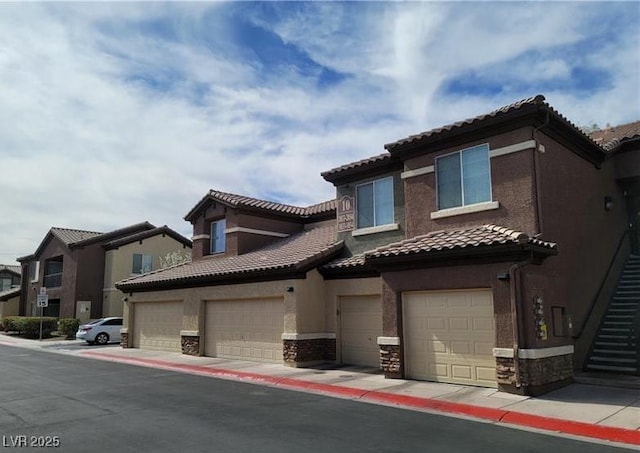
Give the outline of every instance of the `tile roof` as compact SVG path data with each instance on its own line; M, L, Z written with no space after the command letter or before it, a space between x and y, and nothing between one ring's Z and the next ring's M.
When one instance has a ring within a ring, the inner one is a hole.
M462 249L470 249L478 247L506 244L521 245L533 245L551 250L557 250L557 244L543 241L530 237L525 233L490 224L471 228L448 231L437 231L377 248L365 253L365 262L370 259L395 256L402 256L439 251Z
M209 284L214 285L218 281L236 278L247 278L251 276L265 277L278 271L287 271L299 272L330 258L342 250L343 243L335 241L336 229L334 224L310 229L281 240L275 241L260 249L242 255L226 257L212 257L159 270L117 282L115 286L124 291L129 291L139 289L150 289L156 287L187 286L191 284Z
M168 236L185 245L185 246L192 247L192 241L183 236L174 230L165 225L163 226L143 231L127 236L119 238L104 244L104 247L108 249L115 248L137 241L163 234Z
M416 134L384 145L384 148L389 152L341 166L321 173L325 179L332 182L342 176L347 175L357 169L363 170L368 167L373 168L383 162L401 161L398 155L404 149L427 139L440 140L457 133L465 132L483 125L495 124L506 120L514 114L520 112L524 114L539 109L548 113L563 126L568 133L579 136L583 145L590 151L578 153L589 160L603 159L607 150L600 146L588 135L547 103L544 96L539 94L535 96L523 99L481 115Z
M21 275L22 269L20 265L0 265L0 271L5 270L16 273L16 274Z
M392 157L388 152L374 156L340 166L321 173L321 176L327 180L331 180L331 177L349 170L352 170L366 166L378 163L384 163L392 160Z
M85 246L97 242L103 242L120 237L155 228L156 227L148 222L141 222L106 233L57 227L52 227L49 231L33 254L18 258L17 261L23 262L37 258L44 248L52 236L57 238L69 248Z
M499 108L488 113L484 114L430 130L417 134L411 135L405 138L384 145L385 149L391 151L404 145L446 132L447 132L480 122L489 118L495 117L513 112L527 106L544 105L545 97L542 95L536 95Z
M342 257L334 260L322 266L325 269L345 269L352 268L361 267L365 265L365 259L364 254L360 254L349 257Z
M640 138L640 121L636 121L634 122L628 123L616 126L609 127L590 133L590 137L603 148L608 151L610 151L616 148L620 142L626 139L636 138Z
M84 240L94 238L103 234L104 233L83 230L71 229L56 227L52 227L50 231L56 237L65 244L68 245Z
M187 220L201 208L206 201L213 200L234 208L247 208L302 218L306 218L319 215L333 213L336 208L336 204L335 200L329 200L306 207L302 207L279 203L255 198L231 193L214 190L210 190L207 194L185 217Z
M322 266L322 271L344 271L370 268L371 261L379 258L412 255L422 253L462 249L471 249L477 247L506 244L521 245L533 245L555 251L557 247L556 243L547 242L532 238L524 233L494 225L484 225L470 228L447 231L438 231L379 247L351 257L340 257Z

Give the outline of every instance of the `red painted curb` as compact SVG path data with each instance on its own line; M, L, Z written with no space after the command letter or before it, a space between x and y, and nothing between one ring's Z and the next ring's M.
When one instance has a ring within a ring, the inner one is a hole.
M169 370L181 370L199 374L243 381L261 382L292 389L299 389L318 392L376 403L383 403L406 407L431 410L474 417L491 421L535 428L555 432L630 444L640 445L640 431L566 420L498 409L407 395L401 395L378 391L371 391L337 385L317 383L293 378L272 376L240 371L232 371L225 369L198 365L178 364L161 360L129 357L89 351L80 354L104 360L136 364L141 364Z
M517 412L508 412L501 421L507 423L576 435L581 436L631 444L640 445L640 431L594 424L572 421Z
M485 407L451 402L447 401L407 395L401 395L376 391L371 391L362 399L378 402L383 402L398 405L426 409L442 411L446 412L466 415L478 418L499 421L507 414L507 411L499 409Z

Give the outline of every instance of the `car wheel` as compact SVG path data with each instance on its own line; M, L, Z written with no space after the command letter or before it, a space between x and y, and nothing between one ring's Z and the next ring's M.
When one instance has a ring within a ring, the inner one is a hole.
M95 338L95 342L100 345L104 345L108 343L109 339L109 335L103 332L101 333L99 333Z

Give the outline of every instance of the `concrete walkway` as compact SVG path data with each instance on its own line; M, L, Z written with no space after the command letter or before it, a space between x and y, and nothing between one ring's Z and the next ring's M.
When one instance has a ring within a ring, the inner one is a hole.
M291 368L282 365L204 357L193 357L175 353L134 349L123 349L117 346L83 348L82 342L66 341L36 341L1 335L0 344L38 349L90 358L138 365L295 390L311 392L374 403L480 419L494 423L523 427L617 444L640 451L640 378L628 378L625 385L632 388L614 387L597 380L598 385L576 383L539 397L528 397L498 392L494 389L419 381L385 379L377 370L358 367L322 368Z

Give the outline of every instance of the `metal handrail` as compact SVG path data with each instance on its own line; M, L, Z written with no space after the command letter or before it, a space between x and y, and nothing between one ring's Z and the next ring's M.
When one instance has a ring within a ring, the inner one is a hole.
M578 331L578 333L573 335L572 338L576 339L580 338L583 333L586 326L594 310L601 293L602 292L609 277L613 267L618 258L623 243L625 239L629 234L631 230L627 228L622 235L619 241L615 252L610 262L604 277L602 280L597 292L591 303L587 313L583 320L580 328Z

